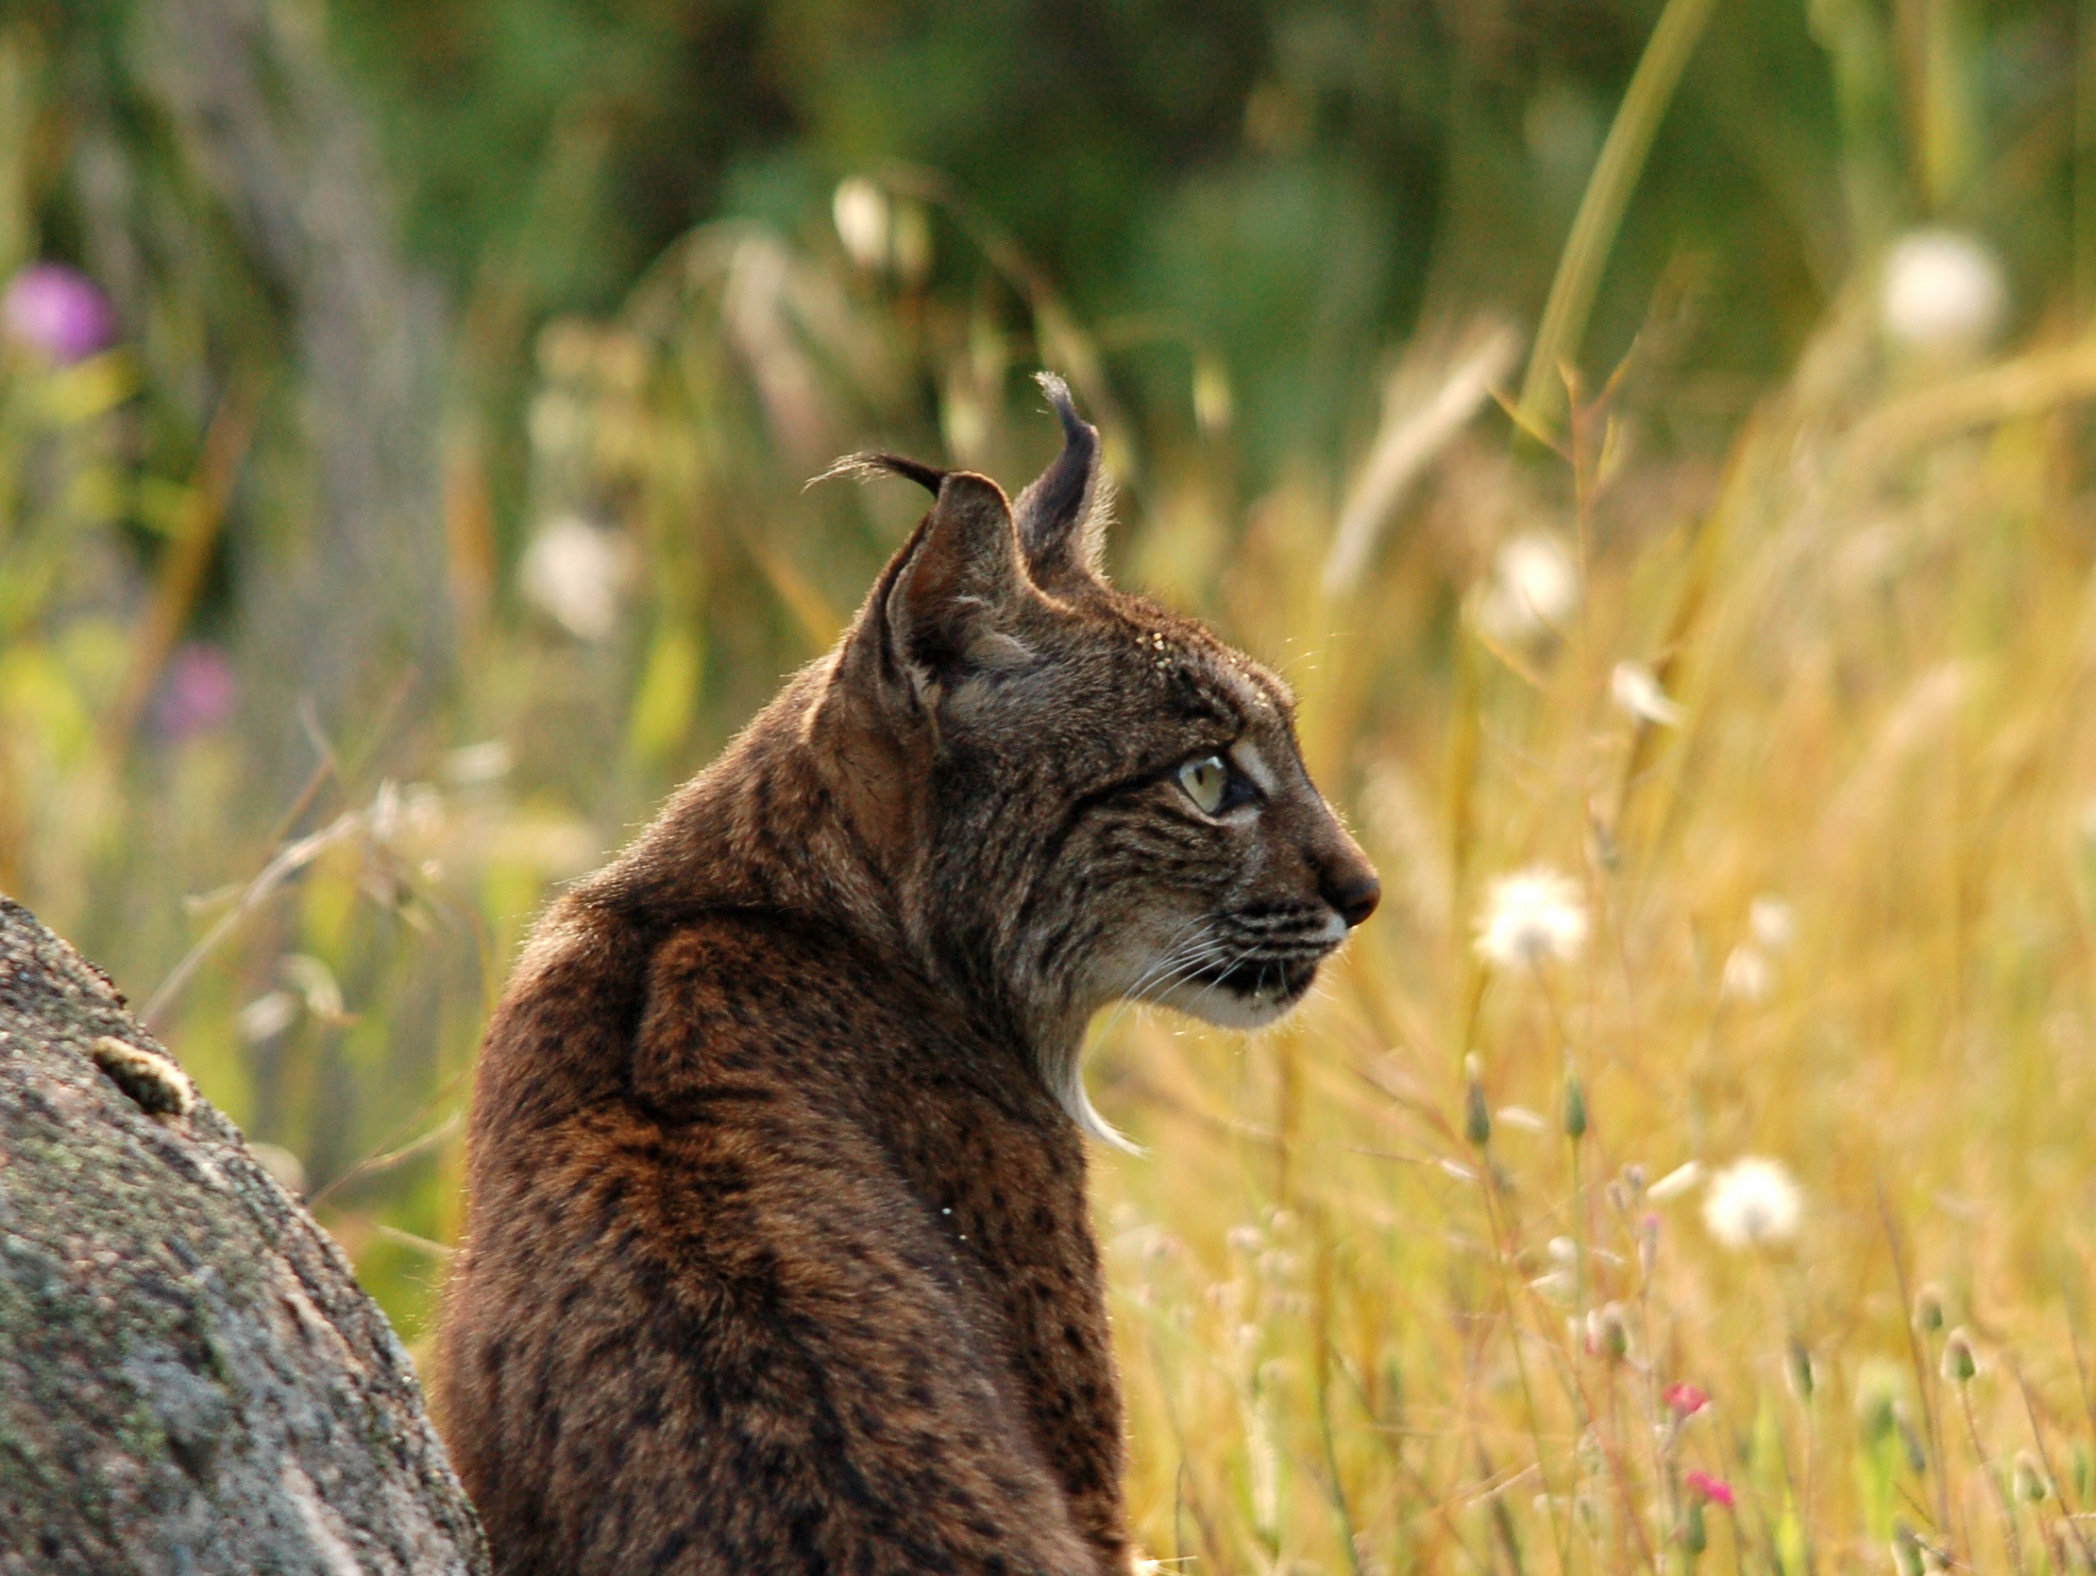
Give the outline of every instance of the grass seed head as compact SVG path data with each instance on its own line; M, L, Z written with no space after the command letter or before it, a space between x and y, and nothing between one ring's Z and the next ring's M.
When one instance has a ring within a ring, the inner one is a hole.
M1645 1194L1647 1201L1654 1204L1663 1203L1690 1191L1702 1181L1705 1170L1699 1162L1691 1160L1669 1171L1651 1184Z
M1720 992L1723 997L1749 1005L1756 1005L1767 1000L1774 988L1774 970L1767 957L1756 947L1743 943L1733 949L1727 958L1720 980Z
M1684 715L1681 705L1667 696L1653 673L1642 664L1626 661L1616 664L1610 679L1610 697L1619 708L1640 723L1670 727L1679 725Z

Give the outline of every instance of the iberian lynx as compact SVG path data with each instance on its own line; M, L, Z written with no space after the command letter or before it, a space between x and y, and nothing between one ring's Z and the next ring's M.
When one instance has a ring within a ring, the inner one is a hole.
M1100 445L1057 379L1043 378L1066 432L1065 452L1013 503L985 477L872 455L851 468L912 478L935 498L831 654L805 671L615 861L559 898L539 923L486 1036L471 1119L468 1227L449 1290L439 1392L446 1431L503 1573L1126 1573L1134 1560L1121 1502L1122 1420L1085 1183L1082 1033L1100 1007L1132 996L1234 1026L1268 1023L1302 998L1321 962L1377 904L1376 875L1304 773L1282 683L1195 624L1109 586L1099 573Z

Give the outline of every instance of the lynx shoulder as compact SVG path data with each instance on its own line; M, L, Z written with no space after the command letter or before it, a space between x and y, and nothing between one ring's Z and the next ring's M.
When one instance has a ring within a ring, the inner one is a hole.
M1086 1022L1101 1006L1133 996L1247 1027L1283 1014L1379 895L1374 872L1304 774L1283 684L1197 625L1108 585L1099 571L1100 445L1057 379L1042 378L1066 431L1063 455L1013 502L986 477L875 455L846 463L919 481L935 498L830 655L801 674L615 861L559 898L539 924L488 1030L473 1103L466 1238L449 1287L437 1390L444 1426L503 1573L1127 1572L1133 1559L1121 1499L1123 1425L1085 1188L1084 1131L1109 1137L1086 1100L1078 1061Z

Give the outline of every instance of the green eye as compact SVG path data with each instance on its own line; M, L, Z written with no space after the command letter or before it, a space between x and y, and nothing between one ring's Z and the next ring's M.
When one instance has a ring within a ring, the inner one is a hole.
M1232 771L1221 757L1211 755L1187 762L1180 767L1177 774L1178 782L1187 795L1204 814L1216 815L1223 807L1232 785Z

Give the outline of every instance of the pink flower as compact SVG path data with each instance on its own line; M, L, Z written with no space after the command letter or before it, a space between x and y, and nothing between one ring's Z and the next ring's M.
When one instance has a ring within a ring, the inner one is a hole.
M1716 1504L1727 1510L1733 1509L1735 1504L1734 1492L1726 1481L1696 1469L1685 1474L1685 1484L1703 1500Z
M1684 1419L1695 1414L1709 1404L1709 1396L1695 1385L1679 1381L1665 1391L1663 1397L1666 1404L1678 1418Z
M8 335L34 347L58 365L70 365L109 347L118 336L115 313L100 288L80 272L60 264L36 263L19 270L8 284L0 311Z
M153 719L159 735L171 742L217 731L229 721L238 698L238 681L231 663L220 647L202 642L188 642L177 648L168 664L154 708Z

